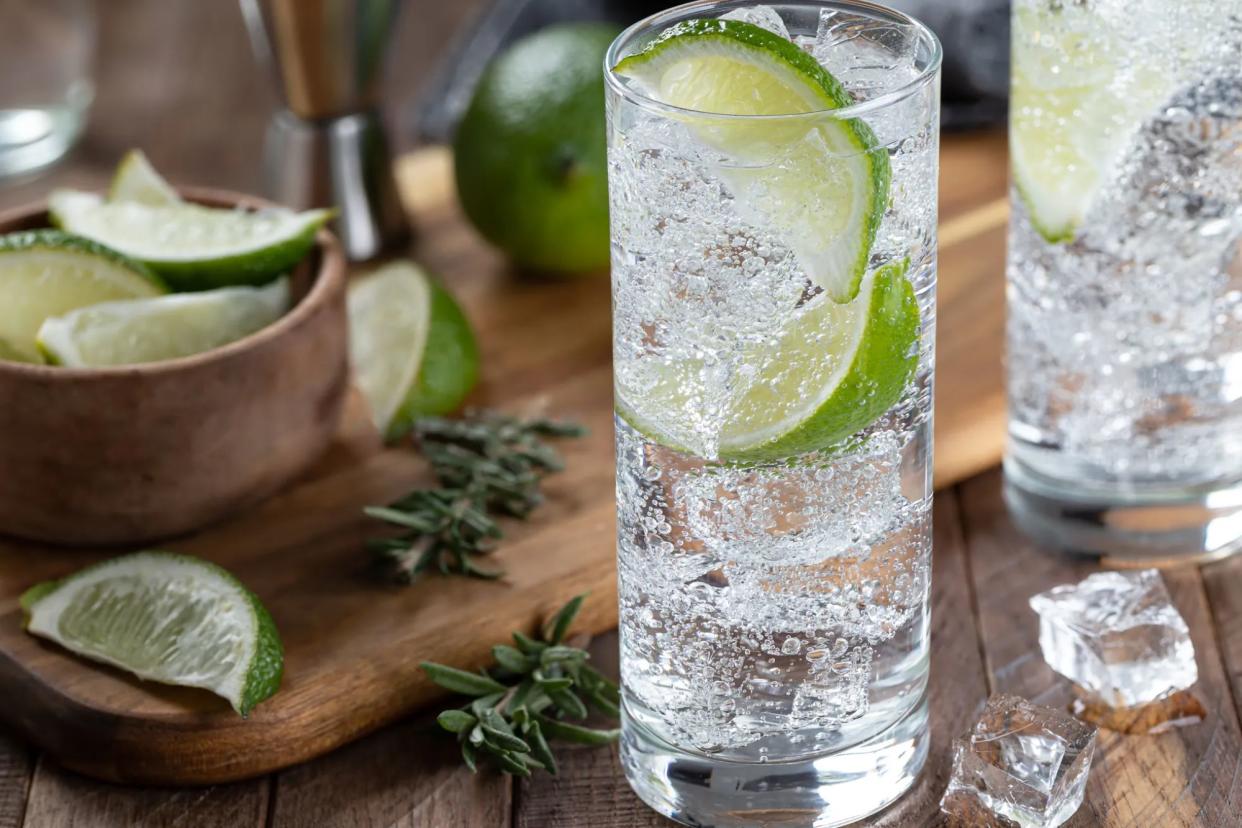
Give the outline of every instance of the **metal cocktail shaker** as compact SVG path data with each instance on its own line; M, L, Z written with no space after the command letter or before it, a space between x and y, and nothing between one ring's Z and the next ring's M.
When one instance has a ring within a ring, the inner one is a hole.
M285 107L274 115L266 137L264 171L266 190L272 198L295 207L335 206L341 211L335 224L350 260L366 260L406 240L410 232L397 195L381 113L380 86L385 53L400 0L239 0L256 54L272 68L281 89Z

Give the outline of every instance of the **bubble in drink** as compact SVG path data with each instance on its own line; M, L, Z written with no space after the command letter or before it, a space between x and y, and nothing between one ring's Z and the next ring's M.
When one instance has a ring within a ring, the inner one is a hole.
M881 764L891 765L891 797L882 782L839 801L832 819L860 819L907 787L923 757L931 536L930 441L935 265L936 101L927 87L859 119L831 115L869 92L865 72L830 77L798 47L813 38L814 7L793 14L749 6L710 20L683 21L653 49L621 63L624 88L683 108L680 118L615 93L609 104L621 669L624 705L623 757L631 780L650 803L650 779L700 799L679 810L707 824L750 824L718 791L740 792L782 773L790 786L772 783L773 807L826 808L819 788L831 784L813 764L858 749L858 785ZM840 41L832 53L863 49L893 66L914 56L883 54L884 47L914 53L914 37L904 41Z

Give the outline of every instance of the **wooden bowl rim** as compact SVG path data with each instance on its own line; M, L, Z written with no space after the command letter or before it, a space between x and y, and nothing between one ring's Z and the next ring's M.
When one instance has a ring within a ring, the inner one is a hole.
M343 252L336 237L325 227L316 232L315 246L320 258L310 289L294 307L274 322L240 339L206 351L172 359L130 365L78 368L0 360L0 378L5 375L67 382L115 379L119 377L152 376L190 370L207 364L229 360L239 354L255 350L297 328L321 307L344 282L346 270ZM210 206L256 209L280 206L274 202L260 197L217 188L175 187L186 200ZM11 232L10 226L48 213L48 199L41 200L0 212L0 234Z

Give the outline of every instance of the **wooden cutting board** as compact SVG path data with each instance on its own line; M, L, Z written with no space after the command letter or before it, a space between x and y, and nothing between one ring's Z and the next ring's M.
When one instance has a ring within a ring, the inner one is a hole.
M326 457L297 485L247 515L164 546L222 563L252 588L272 612L286 646L286 675L280 692L243 720L209 693L140 682L119 671L89 664L21 631L17 598L25 588L120 551L63 549L0 540L0 717L65 765L90 775L118 781L166 784L211 783L253 776L309 759L390 722L437 696L417 666L426 659L472 668L487 662L490 646L518 627L531 632L541 618L578 592L590 591L579 627L595 632L616 624L609 308L609 285L603 274L566 281L521 279L466 226L454 202L448 154L432 148L401 160L398 177L420 235L416 255L440 275L460 298L479 331L485 376L473 402L514 412L543 412L584 422L591 435L562 443L568 469L546 481L547 502L528 523L513 522L495 560L510 573L498 582L431 577L409 588L390 586L375 577L362 542L376 527L361 515L362 506L387 502L430 476L412 451L382 448L358 400L352 399L339 437ZM946 151L946 176L956 163L971 165L970 190L960 199L946 198L942 229L936 480L942 486L997 462L1004 422L999 363L1004 206L1003 161L992 164L997 138L961 144L957 161Z

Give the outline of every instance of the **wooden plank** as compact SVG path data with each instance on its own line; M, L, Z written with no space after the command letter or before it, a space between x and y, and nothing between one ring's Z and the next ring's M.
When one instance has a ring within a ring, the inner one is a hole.
M181 789L121 787L88 779L63 769L46 759L40 759L33 777L23 825L29 828L168 828L187 826L195 828L263 828L267 818L270 782L266 779L221 786Z
M1175 603L1188 622L1197 655L1201 679L1194 689L1209 711L1206 722L1157 736L1126 736L1102 730L1084 805L1068 826L1236 826L1242 807L1242 749L1237 716L1225 678L1200 574L1195 568L1166 571L1165 578ZM1072 696L1069 682L1052 672L1042 660L1037 642L1038 620L1026 601L1033 594L1059 584L1074 582L1099 568L1090 561L1041 551L1019 533L1009 520L1002 501L999 469L971 480L962 487L967 543L987 669L994 690L1018 694L1041 704L1064 706Z
M31 780L35 765L35 757L25 744L6 731L0 731L0 828L18 828L23 824Z
M997 464L1003 450L1006 427L1004 379L1001 355L1004 338L1004 295L1005 211L998 210L994 201L946 223L947 229L962 227L939 251L940 272L937 329L935 432L935 486L939 488L964 479Z
M284 771L275 776L271 828L355 828L361 826L383 826L389 828L498 828L509 825L511 801L511 779L489 770L472 775L462 764L454 741L430 719L422 718L399 724L376 735L317 760Z
M939 204L941 221L945 222L961 214L967 213L1006 195L1008 185L1007 137L1004 128L979 132L947 134L941 138Z
M1236 709L1242 718L1242 555L1206 566L1202 569L1203 578L1210 605L1217 638Z
M622 773L617 745L604 748L556 747L560 773L555 777L541 774L521 783L516 802L514 828L579 828L584 825L593 828L669 828L675 824L650 809L631 791Z
M617 745L594 748L557 743L553 745L559 765L559 775L538 774L527 780L520 780L515 786L514 828L577 828L584 825L593 828L672 828L675 824L648 808L630 789L621 769ZM614 631L599 636L590 643L589 651L596 667L616 681L619 676L619 635Z
M966 726L987 690L971 608L967 570L956 493L949 489L938 494L935 509L935 550L933 559L930 700L932 741L930 756L921 777L903 799L867 823L888 828L905 828L935 821L940 797L949 777L949 741ZM575 748L558 750L562 771L556 778L541 774L519 784L515 828L575 828L589 824L593 828L652 828L673 825L645 807L629 789L622 774L616 748L595 750ZM609 635L592 646L593 658L615 676L615 636Z
M1003 451L1006 428L1004 383L1001 356L1004 339L1004 272L1005 238L1008 216L1008 169L1006 135L1002 129L979 133L944 136L941 143L939 208L940 212L935 433L936 454L935 485L940 488L965 479L998 463Z

